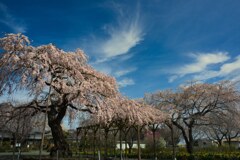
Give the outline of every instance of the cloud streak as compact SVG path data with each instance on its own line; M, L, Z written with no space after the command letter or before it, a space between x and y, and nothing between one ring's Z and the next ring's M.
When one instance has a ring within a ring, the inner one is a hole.
M107 36L105 37L97 38L93 35L94 39L92 42L96 46L93 50L92 47L88 47L94 55L96 59L92 64L100 71L116 77L119 87L124 87L135 84L134 80L125 76L137 70L137 67L134 66L130 67L128 65L125 61L133 57L134 54L130 50L135 47L141 43L144 39L144 35L145 35L141 21L140 14L140 10L139 5L134 9L129 10L126 6L115 4L117 3L112 3L110 7L117 13L116 23L106 24L102 27ZM112 63L114 59L114 64Z
M27 29L26 26L21 23L12 15L7 7L7 6L2 3L0 3L0 23L4 24L5 25L13 30L13 32L18 33L25 33Z
M194 79L203 80L205 80L218 77L221 78L227 78L236 81L236 80L240 80L240 75L239 77L240 71L240 56L239 56L235 58L234 61L227 63L223 64L220 68L220 69L216 71L217 70L210 70L206 71L194 76Z
M133 72L137 70L137 67L132 64L129 65L128 60L132 58L136 52L132 49L140 44L144 39L145 32L144 31L143 19L141 17L140 5L128 6L123 5L125 4L120 4L112 2L104 5L104 7L110 8L112 12L113 10L115 16L112 20L112 22L107 24L105 23L101 25L102 27L101 34L92 34L88 37L82 41L84 50L91 55L92 59L91 65L99 71L109 75L114 76L117 80L120 87L124 87L135 84L134 79L127 77Z
M236 57L235 61L231 63L227 63L222 66L220 70L220 75L226 75L230 73L240 69L240 56Z
M115 12L117 12L118 16L117 17L117 23L106 25L104 26L104 30L107 35L104 39L100 39L97 45L98 49L97 53L99 54L100 53L99 57L101 57L96 61L99 63L107 61L118 56L120 56L128 54L132 48L133 48L139 44L144 40L144 35L143 26L140 19L140 10L138 5L136 9L134 9L133 8L131 12L126 11L127 9L123 13L123 8L120 6L116 7L113 7Z
M219 52L217 53L203 54L199 54L194 58L196 58L196 62L191 64L188 64L181 68L178 72L176 70L175 74L169 77L169 82L173 82L174 81L178 78L180 78L184 76L189 76L193 79L198 80L208 80L213 78L230 79L236 81L236 80L240 80L240 75L239 77L240 71L240 55L233 59L231 59L230 55L229 57L227 52ZM219 69L214 69L214 70L208 67L210 65L216 68L217 65L219 65L220 63L220 65Z
M142 30L138 24L136 23L131 23L130 21L130 24L124 24L123 26L119 26L115 28L111 29L111 31L109 31L110 37L107 41L102 44L102 52L104 55L104 57L109 58L125 54L129 52L131 48L132 48L138 44L143 40L143 34Z
M133 68L127 68L123 70L117 70L114 74L114 76L118 78L119 77L121 77L128 74L137 70L137 68L135 67L131 67Z
M125 78L119 81L118 82L119 87L121 88L122 87L126 87L132 85L136 84L135 83L135 81L133 79L129 78Z
M226 52L219 52L215 53L204 53L192 54L192 56L195 60L195 62L190 64L188 64L184 66L177 71L175 72L179 75L183 75L182 76L187 74L198 73L204 71L210 65L221 63L226 61L230 58Z

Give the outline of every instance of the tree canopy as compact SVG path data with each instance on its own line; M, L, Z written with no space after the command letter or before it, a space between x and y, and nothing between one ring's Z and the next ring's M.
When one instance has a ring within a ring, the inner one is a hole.
M179 129L180 129L186 144L187 149L189 153L193 153L194 134L193 129L197 126L210 124L209 117L210 114L217 115L221 116L225 112L232 111L238 104L240 99L240 95L236 87L233 82L227 81L223 81L215 84L199 83L191 83L187 85L181 87L175 91L168 90L162 91L155 93L146 95L147 102L155 105L161 110L166 112L169 116L169 121Z
M118 91L115 79L111 77L96 71L87 62L87 57L83 51L79 49L74 52L66 52L58 48L52 44L37 46L38 47L31 46L28 37L21 34L7 34L6 37L0 38L0 48L3 51L0 58L0 96L4 94L13 94L17 91L25 91L30 97L29 102L17 107L20 108L33 108L36 112L43 112L48 114L48 123L51 129L56 149L65 151L69 150L67 143L64 138L60 124L67 111L67 108L71 108L75 110L82 111L95 112L105 107L105 102L108 98L112 98L119 94Z

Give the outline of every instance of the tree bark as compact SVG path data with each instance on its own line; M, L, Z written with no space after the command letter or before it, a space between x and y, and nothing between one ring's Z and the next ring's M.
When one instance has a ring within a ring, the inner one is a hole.
M104 154L104 159L107 159L108 155L108 138L109 128L105 128L104 130L105 134L105 147L104 151L105 149Z
M128 142L127 144L127 136L130 129L130 127L125 127L123 130L124 134L125 148L124 146L125 150L124 148L125 154L125 159L127 159L127 150L128 152L127 146Z
M58 150L58 152L60 156L67 157L72 155L72 153L70 150L69 145L66 140L64 136L63 131L61 126L61 122L63 118L65 115L67 107L65 106L61 107L59 111L56 114L56 110L54 106L51 106L51 108L49 112L48 113L48 124L51 129L52 134L54 142L54 146L51 150L50 155L52 156L56 154Z
M156 132L158 128L159 125L157 124L152 124L152 127L151 125L149 126L152 132L153 136L153 147L154 155L154 159L157 159L157 155L156 150L157 152L156 147Z
M116 157L116 137L118 132L118 128L116 132L114 132L114 157Z
M193 144L194 142L192 134L192 127L189 127L188 132L189 140L187 144L186 143L187 147L187 150L189 154L192 154L193 152Z
M222 140L217 140L218 146L219 147L223 146L222 145Z
M133 135L132 134L134 133L131 133L130 138L128 142L128 147L129 145L128 152L130 155L132 152L133 144L134 138L133 140Z
M172 121L173 125L174 125L180 129L181 131L186 144L186 148L188 153L191 154L193 153L193 142L192 129L193 127L189 125L188 126L188 137L186 132L185 130L181 125L174 121Z

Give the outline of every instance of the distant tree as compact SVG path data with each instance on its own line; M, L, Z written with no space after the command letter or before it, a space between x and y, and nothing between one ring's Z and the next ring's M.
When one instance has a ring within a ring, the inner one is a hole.
M72 108L75 112L69 112L72 119L77 111L86 111L91 113L100 110L106 106L103 104L103 100L114 97L118 93L116 83L114 78L107 76L96 71L87 64L87 58L83 51L79 50L79 49L74 52L66 52L51 44L36 47L29 45L30 43L27 37L21 34L9 34L0 39L0 50L3 51L0 58L0 96L7 93L9 94L13 94L17 91L25 91L29 96L29 102L18 107L23 108L32 108L39 112L47 113L48 119L48 124L51 129L54 142L53 152L59 150L59 153L65 156L71 154L68 144L64 137L61 125L62 120L69 108Z
M210 116L209 121L209 125L201 126L200 125L200 130L202 130L205 134L209 140L215 141L218 145L218 146L222 146L222 142L226 134L225 126L224 128L223 125L223 121L222 117L211 115Z
M11 134L12 136L11 142L13 147L13 155L15 154L16 146L16 144L20 144L20 148L26 143L29 135L33 128L37 127L38 125L38 121L31 115L35 114L35 110L30 108L21 108L17 109L9 103L2 103L0 106L0 117L1 117L0 121L1 125L0 126L0 130L6 131L7 132Z
M175 160L176 158L176 144L174 143L175 141L175 135L178 135L180 130L175 126L174 126L172 122L172 118L173 114L175 114L176 111L174 107L170 106L172 105L165 107L167 106L162 107L162 101L158 94L145 94L144 99L144 100L146 103L151 105L159 109L163 112L164 112L166 117L164 121L165 126L166 126L169 128L170 134L166 135L167 137L171 139L172 149L172 159ZM154 124L156 125L151 125L153 126L149 128L151 129L153 133L153 137L155 136L154 133L158 128L159 130L159 124ZM163 137L166 131L166 127L163 127L161 131L161 134L163 134ZM169 91L165 91L163 92L167 92ZM169 136L170 135L172 136Z
M0 123L0 129L3 130L4 130L5 124L6 126L6 121L8 121L10 116L11 115L13 110L13 105L12 107L11 103L1 103L0 106L0 118L1 116Z
M170 112L170 117L171 123L181 130L182 135L185 141L187 151L191 154L193 153L194 135L194 130L196 126L204 125L209 123L207 118L209 114L220 114L224 111L228 110L235 106L239 101L239 94L234 84L228 81L224 81L216 84L191 83L185 86L182 86L174 92L170 90L165 91L161 91L157 93L152 94L153 98L160 109Z
M173 140L171 136L168 136L172 134L171 131L171 129L166 125L162 125L162 126L159 130L161 137L165 140L167 145L170 146L175 145L173 146L178 146L176 145L180 142L181 136L181 131L175 126L174 125L172 126L174 131L173 134Z
M230 148L232 140L233 139L239 136L240 134L240 117L239 110L235 110L237 111L233 113L226 113L228 114L225 118L224 116L225 122L223 124L224 128L225 126L226 131L225 138Z
M131 129L130 127L129 132L127 135L127 143L129 148L128 149L128 153L131 154L132 152L132 150L134 142L135 141L137 140L137 133L136 129L132 128Z
M227 112L223 112L223 114L219 115L215 115L211 114L209 117L209 125L208 125L201 127L201 130L204 131L204 132L210 140L216 141L219 146L222 146L222 143L224 139L225 139L229 146L231 145L231 142L233 138L235 138L240 135L240 113L238 109L236 108L232 108L232 110Z

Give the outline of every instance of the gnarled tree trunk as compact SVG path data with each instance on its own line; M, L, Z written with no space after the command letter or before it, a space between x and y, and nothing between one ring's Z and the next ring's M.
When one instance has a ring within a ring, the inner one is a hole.
M67 107L63 106L65 107L59 107L58 113L57 111L55 107L56 106L52 106L51 105L50 110L48 113L48 124L51 129L52 134L54 142L54 146L51 150L50 155L53 156L58 152L59 156L67 157L72 155L72 153L70 150L69 145L66 140L61 126L61 122L63 118L65 115Z
M194 141L193 136L193 131L192 133L193 129L193 125L192 124L188 125L187 124L188 130L188 135L187 132L181 125L174 121L172 121L173 125L174 125L180 129L182 133L184 140L185 140L187 152L191 155L193 154L194 147L193 145Z

